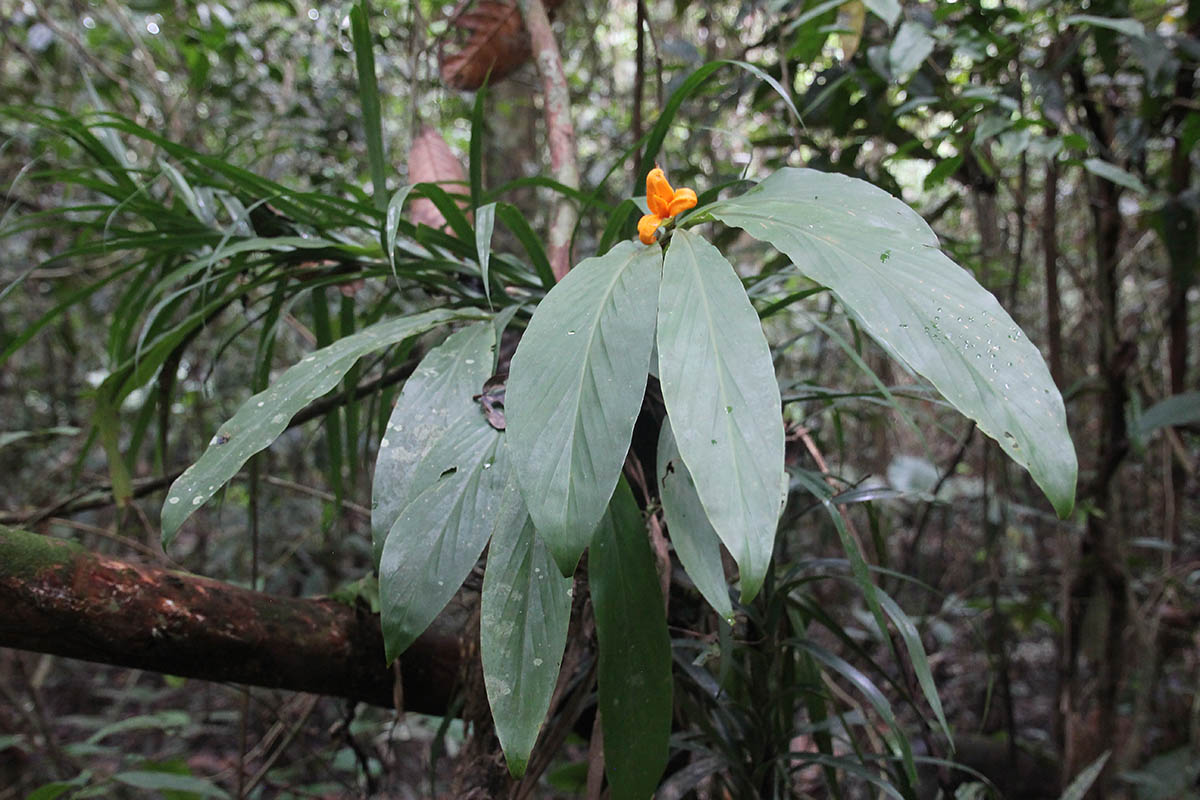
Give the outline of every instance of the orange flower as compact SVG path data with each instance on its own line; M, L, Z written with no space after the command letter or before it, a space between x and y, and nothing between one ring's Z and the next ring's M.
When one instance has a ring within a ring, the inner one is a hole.
M639 240L644 244L653 244L656 240L656 232L661 223L692 207L696 206L698 199L694 190L687 188L673 190L662 169L657 166L648 173L646 181L646 191L647 203L650 213L641 217L638 223Z

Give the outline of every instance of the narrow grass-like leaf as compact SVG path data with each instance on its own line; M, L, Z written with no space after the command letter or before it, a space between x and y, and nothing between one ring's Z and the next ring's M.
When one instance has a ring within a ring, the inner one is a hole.
M441 441L444 446L450 438L460 458L403 509L389 533L379 562L381 618L386 657L389 662L404 652L427 627L450 600L474 566L490 537L500 530L523 527L527 518L511 467L511 462L499 432L489 426L481 413L476 420L467 420Z
M501 203L497 209L497 215L514 236L521 242L532 263L534 271L541 281L543 288L548 290L555 286L555 279L543 245L536 235L519 209L507 203Z
M491 242L494 230L496 207L496 203L490 203L480 207L476 211L476 220L475 237L478 262L480 266L481 276L487 301L491 305L489 273L489 266L491 250Z
M708 207L707 214L780 248L807 277L830 288L869 334L896 358L930 380L949 402L974 421L1016 461L1027 468L1062 517L1073 508L1077 468L1075 452L1067 430L1062 399L1041 356L991 294L940 251L935 233L913 210L884 191L856 179L804 169L783 168L743 195Z
M289 420L306 404L334 388L353 364L365 354L455 320L485 318L481 311L437 309L376 324L311 354L290 368L268 389L249 398L229 421L219 428L204 454L172 484L162 510L163 545L168 547L182 523L236 473L251 456L269 446L286 427Z
M1083 800L1087 793L1101 773L1111 754L1111 750L1104 753L1080 772L1062 794L1060 800Z
M640 181L654 166L663 142L673 123L682 103L691 96L719 69L728 62L714 60L703 65L692 72L669 97L653 127L646 138L644 151L639 165L637 174Z
M603 255L616 242L622 239L630 238L634 229L633 222L642 211L634 200L627 197L610 216L599 242L597 252Z
M491 374L495 333L492 324L482 323L463 329L429 352L406 382L383 433L376 460L372 490L372 537L375 560L377 564L388 533L406 504L455 464L442 462L420 465L431 455L452 452L437 445L442 438L456 436L468 422L476 423L482 419L479 403L473 400Z
M668 418L662 424L657 450L657 472L662 504L672 545L688 575L709 604L726 620L733 620L733 610L723 568L719 537L709 521L695 488L691 475L679 454Z
M906 776L910 782L916 782L916 773L911 746L906 732L899 726L888 699L869 677L839 656L807 639L802 639L795 642L796 646L808 652L817 660L852 684L866 699L890 729L890 733L886 734L886 738L892 748L900 758Z
M702 238L687 231L675 231L665 260L659 300L657 339L659 374L664 399L678 448L713 528L739 565L742 602L752 599L763 582L770 560L780 510L784 465L784 437L780 396L769 349L758 318L734 270L717 249Z
M1143 439L1156 430L1164 427L1190 425L1200 422L1200 392L1194 391L1170 396L1159 402L1137 415L1131 425L1132 430L1139 439Z
M589 556L589 579L595 615L598 644L598 699L605 746L605 772L614 800L644 800L652 795L667 763L672 705L671 648L657 573L644 525L628 484L621 480L596 534Z
M551 702L565 646L572 603L570 591L574 580L560 576L547 548L526 516L527 524L496 529L490 545L481 601L480 644L485 686L497 732L511 775L521 777Z
M656 297L661 270L661 249L626 241L603 256L585 260L568 273L539 305L512 360L505 404L509 442L529 512L564 575L571 574L606 508L620 474L645 389L654 334Z
M881 590L877 590L877 595L882 608L891 619L905 644L912 667L922 691L937 719L952 751L954 750L953 735L946 719L929 664L928 658L917 627L899 605L888 594Z
M381 107L375 69L372 40L369 26L366 0L361 1L350 10L351 29L365 136L367 141L368 157L376 207L383 211L387 206L386 180L386 165L382 138Z
M400 224L403 205L408 195L412 190L412 185L405 185L398 189L391 197L386 207L384 229L384 243L393 276L398 281L396 274L395 249Z
M157 771L132 770L115 773L112 778L115 782L141 790L168 793L185 793L190 796L218 798L229 798L228 794L208 779L188 775Z
M843 518L832 500L833 492L820 475L804 470L795 470L793 474L796 482L816 498L825 509L834 525L850 565L852 574L863 595L881 634L885 634L890 647L892 642L886 636L887 626L879 596L879 591L872 578L868 564L858 542L851 534Z
M478 209L481 204L482 193L483 151L485 132L485 116L487 92L486 79L484 84L476 93L472 110L468 169L471 203L472 209Z

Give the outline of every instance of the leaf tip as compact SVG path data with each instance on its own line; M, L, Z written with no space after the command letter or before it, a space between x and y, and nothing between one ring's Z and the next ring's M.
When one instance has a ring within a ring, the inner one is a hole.
M526 770L528 760L528 756L516 755L509 756L506 752L505 756L510 774L514 779L518 779L522 778Z

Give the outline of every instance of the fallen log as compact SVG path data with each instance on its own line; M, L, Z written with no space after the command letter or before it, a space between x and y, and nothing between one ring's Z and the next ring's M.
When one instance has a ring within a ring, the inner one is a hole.
M0 527L0 646L192 678L335 696L385 707L393 706L394 673L385 664L379 615L326 598L304 599L273 596L187 573L149 567L108 558L61 539ZM436 714L445 713L459 670L461 646L470 612L458 597L400 659L405 710Z

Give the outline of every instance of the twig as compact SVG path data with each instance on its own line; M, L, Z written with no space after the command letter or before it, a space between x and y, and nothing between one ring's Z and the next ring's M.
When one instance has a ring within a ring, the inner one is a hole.
M300 732L313 712L320 698L318 695L308 695L303 702L303 709L300 716L292 726L283 740L262 766L246 783L244 790L248 794L266 775Z
M825 481L835 492L840 488L836 480L831 474L821 452L806 427L801 425L796 427L795 434L802 442L821 472ZM843 521L848 532L854 540L860 552L866 553L862 539L849 515L845 504L838 504L836 508Z
M330 503L338 502L336 496L332 493L292 481L268 475L265 479L267 483L280 488L284 488L314 497ZM370 519L371 513L370 509L343 498L340 503L342 508L366 519Z

